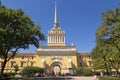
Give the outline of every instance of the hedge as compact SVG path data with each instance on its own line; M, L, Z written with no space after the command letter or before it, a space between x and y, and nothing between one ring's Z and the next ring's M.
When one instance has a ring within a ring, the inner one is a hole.
M78 67L77 69L76 67L76 74L84 76L91 76L92 74L92 70L89 68L82 67Z
M116 78L108 76L103 76L98 78L100 79L98 80L120 80L120 78Z
M22 71L21 72L21 73L26 75L27 76L34 76L35 73L38 73L43 74L44 73L44 69L39 67L26 66L28 67L24 67Z

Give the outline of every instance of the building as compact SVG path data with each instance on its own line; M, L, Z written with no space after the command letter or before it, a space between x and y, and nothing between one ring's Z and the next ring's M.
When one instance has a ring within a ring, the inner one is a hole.
M89 57L90 57L89 53L84 53L86 54L80 53L78 53L74 44L72 42L70 46L66 45L65 38L65 33L60 27L58 22L57 9L55 4L55 15L54 24L51 30L49 31L48 32L48 42L46 46L42 45L40 45L38 49L37 49L35 53L17 53L17 55L15 55L15 57L8 62L5 69L6 72L14 71L14 65L18 64L19 68L19 70L22 70L24 67L29 66L36 66L44 68L44 69L46 73L50 73L54 72L56 74L60 73L64 74L69 73L69 74L73 74L75 69L80 66L87 66L91 65L90 62ZM2 65L3 59L0 59L1 64L0 65L1 67Z

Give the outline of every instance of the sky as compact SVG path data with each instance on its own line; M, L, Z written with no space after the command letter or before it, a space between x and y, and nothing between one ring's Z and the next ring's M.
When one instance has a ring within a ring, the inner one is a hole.
M91 52L92 50L95 46L95 33L98 27L100 26L101 22L101 13L106 11L108 9L113 9L117 7L120 7L120 0L56 0L57 1L58 19L59 25L65 33L66 35L66 43L68 46L72 44L70 43L74 43L76 47L78 52ZM22 9L25 13L25 14L29 15L36 25L37 24L39 23L41 26L41 30L45 35L46 39L47 38L47 34L49 30L53 27L54 21L54 9L55 3L54 5L55 0L6 0L2 0L2 5L4 5L7 7L15 9ZM37 49L33 46L30 46L30 48L26 50L18 50L21 52L35 52L36 50ZM47 41L43 41L45 42L41 42L42 45L47 45Z

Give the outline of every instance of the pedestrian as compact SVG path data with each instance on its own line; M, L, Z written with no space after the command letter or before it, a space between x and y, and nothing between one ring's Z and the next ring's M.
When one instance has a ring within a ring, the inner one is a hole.
M97 75L96 74L92 77L94 77L94 80L97 80Z

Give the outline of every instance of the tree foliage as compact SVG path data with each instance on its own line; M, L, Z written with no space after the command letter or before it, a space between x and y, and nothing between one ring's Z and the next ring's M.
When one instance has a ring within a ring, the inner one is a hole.
M34 45L35 47L39 47L39 40L43 40L45 39L43 33L41 33L40 25L38 25L34 24L34 23L28 15L27 15L20 9L15 10L15 9L8 8L4 6L0 6L0 57L4 59L4 61L2 67L1 74L3 74L3 71L7 62L13 57L15 56L16 52L20 49L25 49L29 48L29 45Z
M115 69L118 74L118 69L120 69L120 57L119 59L120 55L120 8L116 8L112 10L106 10L106 11L102 13L102 18L101 16L102 22L100 26L96 32L96 45L94 49L92 51L93 65L94 65L93 67L97 69L105 69L108 73L112 70L110 69Z

